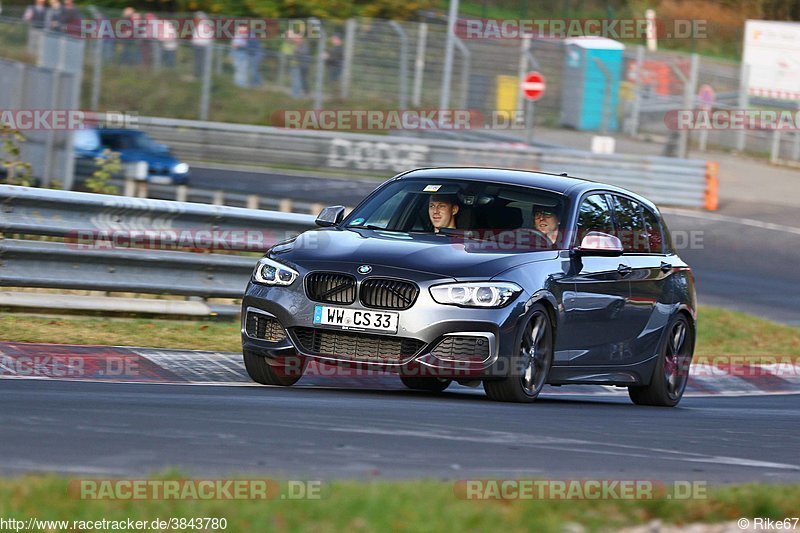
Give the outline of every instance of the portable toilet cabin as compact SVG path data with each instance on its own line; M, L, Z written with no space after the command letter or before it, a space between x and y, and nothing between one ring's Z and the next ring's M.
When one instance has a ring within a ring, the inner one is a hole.
M622 70L624 45L618 41L601 37L580 37L565 39L565 62L562 79L562 102L560 120L562 125L581 130L613 131L617 129L617 107L620 81Z

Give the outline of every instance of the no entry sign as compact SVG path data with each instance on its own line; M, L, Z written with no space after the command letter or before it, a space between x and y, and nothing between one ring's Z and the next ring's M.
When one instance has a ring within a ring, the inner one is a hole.
M522 91L525 98L530 101L538 101L544 94L546 86L544 77L538 72L532 71L527 74L521 86Z

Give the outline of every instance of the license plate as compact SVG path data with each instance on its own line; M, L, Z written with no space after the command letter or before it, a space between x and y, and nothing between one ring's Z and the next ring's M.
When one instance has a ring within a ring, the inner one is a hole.
M171 184L173 181L171 177L170 176L156 175L151 175L149 179L150 182L154 184Z
M341 327L342 329L364 331L376 331L392 333L396 333L398 328L399 314L391 312L382 312L315 305L313 324L328 325Z

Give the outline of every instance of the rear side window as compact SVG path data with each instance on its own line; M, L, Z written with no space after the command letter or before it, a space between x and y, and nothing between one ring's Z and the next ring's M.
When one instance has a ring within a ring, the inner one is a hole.
M581 205L578 218L577 237L578 244L590 231L596 231L614 235L614 223L611 210L604 194L595 194L584 199Z
M650 253L649 234L642 211L642 207L639 203L627 198L615 195L613 197L615 216L617 228L617 235L623 246L624 253Z
M654 253L661 254L665 253L664 248L664 229L655 215L652 211L645 207L642 207L642 211L646 230L650 253Z

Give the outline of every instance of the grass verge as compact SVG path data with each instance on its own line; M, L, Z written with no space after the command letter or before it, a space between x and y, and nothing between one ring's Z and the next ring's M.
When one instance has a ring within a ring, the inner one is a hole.
M55 476L26 476L20 478L0 480L0 514L6 519L26 520L30 517L46 520L143 520L204 517L227 519L227 532L248 531L384 531L393 530L438 531L452 530L461 531L563 531L566 524L579 523L591 531L608 530L658 519L667 523L684 524L700 522L714 523L735 521L738 517L767 517L777 520L797 513L796 503L800 498L800 486L793 485L769 487L750 485L728 486L709 489L705 498L679 500L666 497L648 500L484 500L463 499L452 481L373 481L367 482L339 481L321 485L321 499L283 500L280 495L288 496L286 483L279 483L275 498L267 500L210 500L202 501L172 500L81 500L76 493L67 490L69 479Z
M0 316L0 341L142 346L162 348L191 349L223 351L240 351L240 326L238 321L180 321L164 319L80 317L58 317L5 313ZM698 316L698 335L695 353L697 357L725 355L746 355L795 356L800 353L800 329L770 322L747 314L711 307L701 307Z

